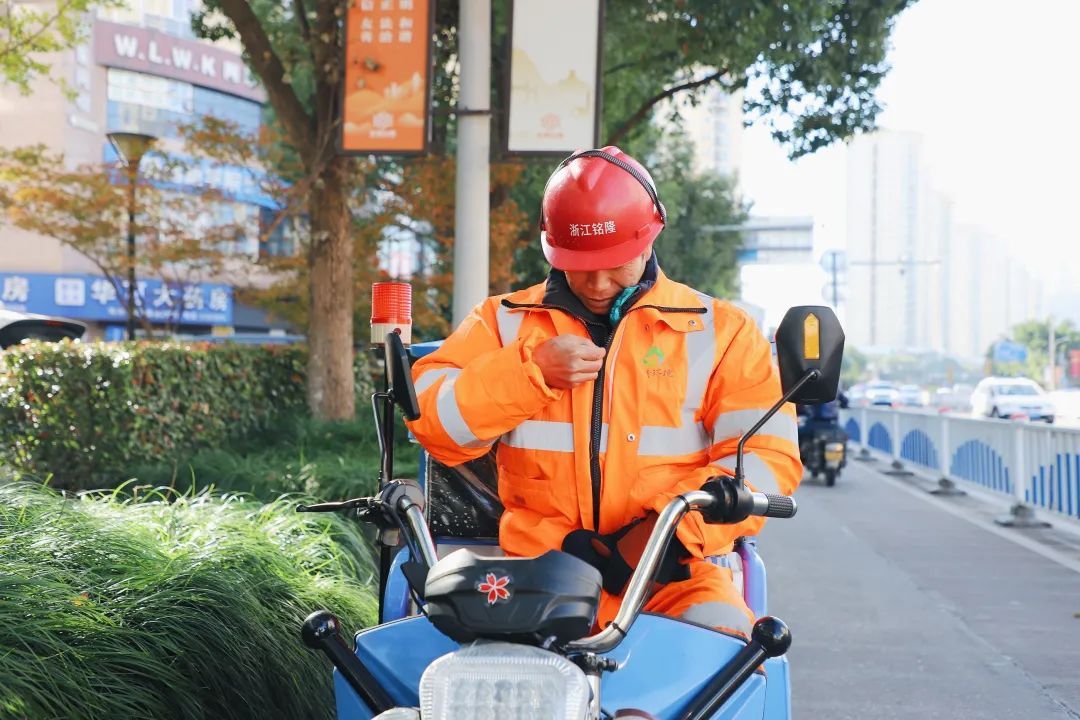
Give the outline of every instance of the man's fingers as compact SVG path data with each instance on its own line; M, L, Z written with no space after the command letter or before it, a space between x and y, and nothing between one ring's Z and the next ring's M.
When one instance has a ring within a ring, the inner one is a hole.
M576 363L573 369L577 372L594 373L598 373L603 364L602 360L598 359L596 360L581 360Z
M580 346L577 352L577 356L584 360L600 360L606 355L606 351L602 348L595 345L590 342L586 341Z

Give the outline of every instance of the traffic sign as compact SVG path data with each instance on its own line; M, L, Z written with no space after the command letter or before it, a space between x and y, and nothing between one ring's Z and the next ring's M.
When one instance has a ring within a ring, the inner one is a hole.
M830 273L834 272L845 272L847 269L848 260L846 251L838 250L829 250L823 254L820 263L821 268L826 272Z
M1023 345L1015 342L1007 341L998 341L993 348L993 358L996 363L1021 363L1026 362L1028 355L1028 349Z
M843 285L839 285L835 286L835 298L834 295L834 286L832 282L828 282L822 286L821 295L826 302L835 307L842 303L846 302L845 289Z

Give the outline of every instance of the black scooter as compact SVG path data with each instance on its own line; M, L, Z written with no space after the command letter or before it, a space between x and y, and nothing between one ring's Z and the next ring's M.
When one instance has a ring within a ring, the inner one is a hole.
M809 471L815 480L823 474L826 486L833 487L847 461L847 434L836 422L830 423L800 418L800 455L805 468Z

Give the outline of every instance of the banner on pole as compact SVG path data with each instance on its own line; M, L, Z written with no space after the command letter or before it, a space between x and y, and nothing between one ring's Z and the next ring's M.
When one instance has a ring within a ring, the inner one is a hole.
M598 146L601 97L600 58L602 23L602 3L598 0L513 0L512 6L509 87L509 108L506 123L507 152L520 154L549 153L568 154L576 150Z
M430 132L430 53L433 0L351 0L346 18L345 67L340 144L343 153L362 154L414 154L426 151Z

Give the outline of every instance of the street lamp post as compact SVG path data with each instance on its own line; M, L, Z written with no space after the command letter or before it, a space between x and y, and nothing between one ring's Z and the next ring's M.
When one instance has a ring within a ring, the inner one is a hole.
M128 185L129 189L127 251L128 268L127 311L127 340L135 340L135 296L136 292L135 253L135 221L137 212L136 193L137 180L140 162L156 141L156 137L138 133L114 132L107 135L110 142L118 154L121 164L128 170Z

